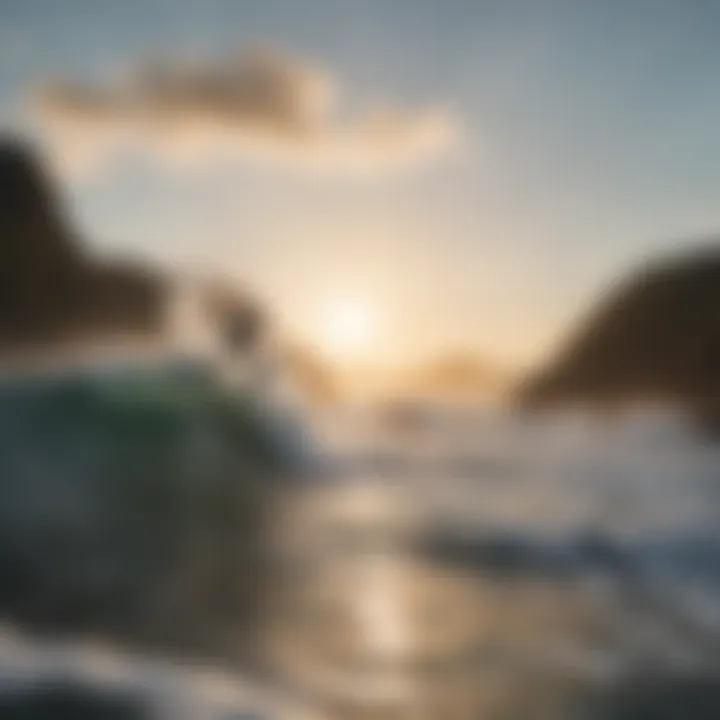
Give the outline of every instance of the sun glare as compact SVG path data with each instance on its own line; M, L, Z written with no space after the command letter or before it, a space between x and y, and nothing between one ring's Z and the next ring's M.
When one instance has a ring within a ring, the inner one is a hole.
M359 298L346 298L336 300L328 304L322 312L320 331L321 335L321 342L323 349L337 359L348 359L353 358L369 350L372 345L376 330L376 316L373 307L367 302Z

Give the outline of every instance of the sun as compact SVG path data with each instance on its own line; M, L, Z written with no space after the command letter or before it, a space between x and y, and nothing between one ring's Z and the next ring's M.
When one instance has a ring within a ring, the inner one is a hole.
M320 341L325 352L340 360L348 360L356 358L372 349L373 342L376 338L377 324L377 316L374 307L370 302L358 297L352 298L337 298L323 307L320 320Z

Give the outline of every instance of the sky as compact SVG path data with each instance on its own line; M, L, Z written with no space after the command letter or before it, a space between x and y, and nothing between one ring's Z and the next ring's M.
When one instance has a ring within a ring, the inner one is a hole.
M62 179L75 221L97 252L137 256L177 267L225 273L243 282L268 302L280 327L304 341L322 346L329 317L342 306L372 315L374 339L364 349L367 359L400 360L465 348L516 368L539 362L615 280L646 259L692 244L720 228L720 3L710 0L323 0L0 0L0 120L4 127L30 135L40 143ZM192 68L204 68L200 90Z

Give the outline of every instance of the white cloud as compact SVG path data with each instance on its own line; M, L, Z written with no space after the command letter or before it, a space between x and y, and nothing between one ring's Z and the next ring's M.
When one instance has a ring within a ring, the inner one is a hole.
M141 153L165 164L192 165L221 160L242 161L302 170L363 173L411 168L437 159L457 145L460 127L451 113L442 110L404 111L372 107L359 117L343 118L338 110L338 89L330 76L317 68L266 50L210 64L167 63L144 66L123 77L96 85L64 82L48 83L33 94L33 109L62 162L85 170L111 161L124 153Z

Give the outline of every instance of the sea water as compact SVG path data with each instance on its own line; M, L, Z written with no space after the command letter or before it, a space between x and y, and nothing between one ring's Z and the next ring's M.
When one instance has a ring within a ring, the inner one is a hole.
M272 578L265 593L262 642L263 675L250 675L217 661L197 667L191 661L112 650L103 684L139 692L158 716L186 717L448 718L717 718L720 690L715 690L720 658L720 447L696 437L680 415L653 410L610 420L581 415L522 417L505 409L428 407L410 423L390 424L371 407L310 411L302 421L304 442L313 459L274 492L273 517L265 551ZM96 684L103 665L83 643L49 644L21 635L2 656L3 683L12 690L49 677L74 677L82 686Z

